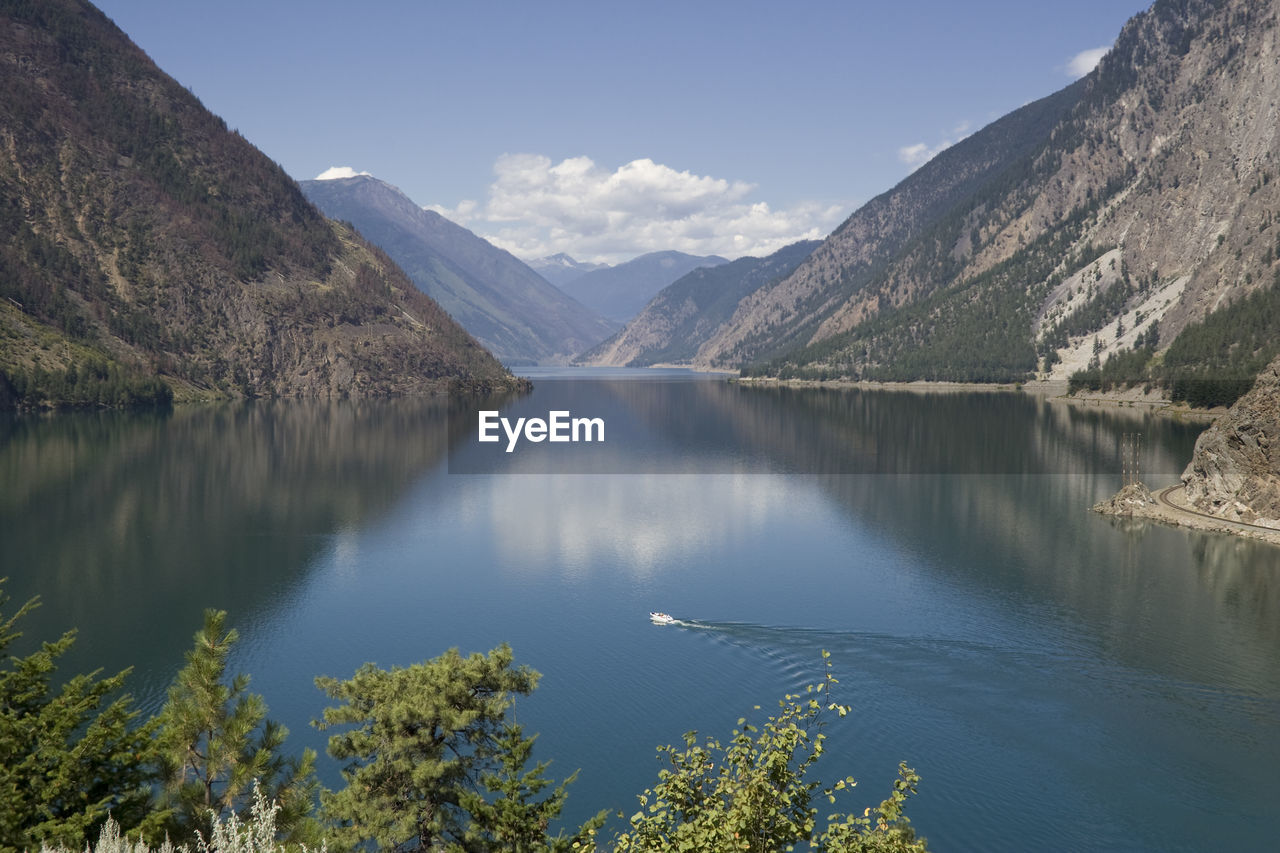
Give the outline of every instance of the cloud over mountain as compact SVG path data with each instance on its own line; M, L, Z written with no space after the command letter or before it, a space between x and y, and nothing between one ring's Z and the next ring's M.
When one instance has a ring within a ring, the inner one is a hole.
M897 154L900 161L914 168L924 164L941 152L965 138L968 134L971 124L967 121L963 121L954 127L948 137L931 146L926 143L921 142L899 148Z
M1110 46L1103 46L1082 51L1070 59L1065 67L1066 73L1073 78L1078 78L1087 74L1095 68L1105 54L1110 50Z
M647 252L672 249L692 254L764 255L799 239L815 239L827 235L847 210L846 206L808 202L781 209L750 199L754 184L679 171L644 157L609 170L583 155L556 162L540 154L507 154L497 159L487 201L480 203L468 200L451 209L436 205L428 207L477 231L494 243L521 257L539 257L563 251L579 259L615 262Z

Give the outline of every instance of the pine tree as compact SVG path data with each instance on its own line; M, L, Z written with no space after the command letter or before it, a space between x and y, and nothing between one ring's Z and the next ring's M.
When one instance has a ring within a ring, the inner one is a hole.
M238 639L238 631L226 628L226 611L205 610L203 628L195 634L194 648L186 654L186 662L169 689L167 702L156 719L160 727L155 747L164 780L161 802L171 811L174 837L189 837L193 829L209 835L211 814L225 818L232 814L248 814L254 780L259 780L268 798L281 804L278 826L288 840L311 841L318 828L309 816L317 785L314 774L315 751L305 750L300 760L281 752L288 729L266 718L267 708L262 696L248 692L249 676L240 674L226 681L228 655Z
M584 841L592 837L607 818L607 810L599 813L570 836L548 837L549 824L559 816L568 797L568 787L576 778L576 772L565 779L547 796L537 799L540 793L555 783L543 775L551 762L539 762L530 770L524 770L531 758L536 736L524 738L522 725L507 724L495 742L499 763L497 770L482 774L479 781L482 791L465 790L460 793L459 804L471 817L464 845L467 849L500 850L512 853L566 853L572 849L575 841Z
M57 688L53 682L58 660L75 643L73 631L21 658L9 653L10 646L22 636L14 625L39 604L34 598L6 620L0 612L0 853L40 848L43 842L78 849L111 814L128 829L144 825L152 779L145 760L152 726L134 726L138 715L129 695L120 693L129 670L101 679L97 673L75 676ZM0 609L10 600L0 590Z
M322 794L322 810L331 823L328 837L339 845L355 847L372 843L378 848L408 851L547 850L562 842L546 836L547 823L557 815L563 802L562 787L541 802L533 799L548 783L542 777L543 765L523 773L533 742L504 720L513 696L530 694L539 675L526 667L513 667L511 650L505 644L485 655L474 654L464 659L455 648L430 661L388 671L366 663L347 681L321 676L316 685L342 704L326 709L318 729L344 728L330 736L328 752L344 764L345 789Z

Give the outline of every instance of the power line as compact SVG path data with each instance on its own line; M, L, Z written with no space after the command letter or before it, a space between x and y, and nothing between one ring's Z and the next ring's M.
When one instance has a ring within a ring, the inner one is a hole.
M1120 451L1123 485L1127 486L1141 483L1141 458L1143 433L1122 433Z

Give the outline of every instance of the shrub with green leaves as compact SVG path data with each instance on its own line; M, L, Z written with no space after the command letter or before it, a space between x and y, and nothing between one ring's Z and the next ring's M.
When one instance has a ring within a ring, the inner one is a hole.
M830 853L912 853L926 850L924 839L917 839L902 806L916 790L918 776L903 763L891 795L878 806L856 814L835 812L820 830L815 800L824 799L834 806L840 793L856 785L850 775L828 786L807 777L824 752L824 714L848 715L850 707L831 701L832 678L828 653L823 652L828 667L823 683L809 686L804 693L787 695L779 704L781 710L757 727L742 717L727 746L712 737L700 742L696 732L687 732L683 750L669 745L659 749L669 766L659 772L659 783L639 797L641 808L630 819L630 829L616 837L613 849L622 853L654 853L670 851L741 851L772 853L808 843L812 850Z

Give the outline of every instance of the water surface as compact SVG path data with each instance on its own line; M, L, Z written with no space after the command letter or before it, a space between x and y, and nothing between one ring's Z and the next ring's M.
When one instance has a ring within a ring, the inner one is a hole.
M829 649L851 717L831 726L822 777L857 776L852 809L880 801L904 759L923 777L908 813L938 849L1267 849L1280 827L1272 807L1280 794L1280 549L1244 540L1097 517L1085 508L1119 488L1121 435L1144 433L1143 473L1152 487L1175 481L1202 425L1152 417L1136 410L1084 410L1016 394L943 394L750 388L678 372L627 374L553 371L536 376L532 395L495 404L514 417L562 407L606 417L609 439L596 447L530 445L511 455L475 443L470 409L441 401L278 403L177 410L169 415L88 413L0 421L0 539L10 595L46 603L25 625L31 638L80 627L69 668L136 666L131 688L147 708L157 707L206 606L228 609L243 638L235 663L292 731L293 746L324 744L308 724L325 705L312 677L349 674L362 663L409 664L456 646L468 653L509 641L519 659L544 673L540 688L516 709L557 776L582 768L569 802L573 817L635 806L634 796L657 779L656 747L691 729L725 737L738 717L820 677L820 650ZM683 625L651 626L645 615L656 608L676 614Z

